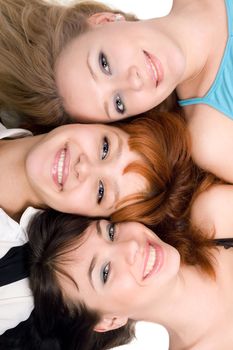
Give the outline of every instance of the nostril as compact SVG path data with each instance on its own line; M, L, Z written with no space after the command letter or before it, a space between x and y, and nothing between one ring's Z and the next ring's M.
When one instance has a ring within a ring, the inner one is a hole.
M131 67L130 79L132 86L134 89L139 90L141 88L142 84L141 76L139 71L138 67L134 66Z
M74 172L76 177L79 178L79 169L80 157L80 155L74 165Z

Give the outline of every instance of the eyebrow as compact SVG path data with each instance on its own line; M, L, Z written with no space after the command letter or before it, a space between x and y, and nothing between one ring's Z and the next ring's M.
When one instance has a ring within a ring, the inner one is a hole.
M93 289L95 290L94 284L93 282L92 273L95 267L97 259L96 255L92 258L91 263L88 270L88 275L89 281ZM102 236L102 231L101 229L100 222L98 219L96 222L96 232L99 237Z
M97 82L97 77L90 64L90 52L88 52L87 57L87 63L88 69L94 81ZM112 119L109 112L109 107L107 101L104 101L104 109L106 114L108 118L108 119L112 120Z

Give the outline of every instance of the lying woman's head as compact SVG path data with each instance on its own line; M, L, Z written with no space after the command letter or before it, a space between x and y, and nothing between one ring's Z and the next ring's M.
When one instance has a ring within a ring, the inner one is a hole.
M69 340L79 344L79 349L103 349L122 344L130 340L132 335L133 322L139 320L150 320L150 309L157 310L158 319L163 310L162 305L168 302L171 291L176 284L180 274L182 256L177 249L162 240L142 224L134 222L114 224L105 220L95 220L49 211L38 215L32 222L29 232L29 239L32 250L31 265L31 285L35 298L35 308L42 330L45 334L62 328ZM212 266L205 249L206 242L202 235L199 239L199 246L192 246L191 253L196 261L192 264L199 265L205 272L207 267L202 264L204 258Z
M80 19L80 34L82 29L82 35L73 32L72 41L68 36L64 37L65 42L55 62L55 76L59 94L62 98L65 110L74 118L83 121L98 121L111 122L147 111L163 102L173 92L180 77L180 65L173 62L177 60L174 53L172 65L168 64L164 56L173 51L166 41L166 35L160 35L157 39L155 31L144 21L136 21L133 16L128 16L119 11L114 11L109 8L105 8L100 4L87 3L80 3L80 13L82 8L84 15L84 24L82 28ZM167 108L175 107L174 98L175 92L165 104ZM155 46L153 42L160 42L160 45ZM166 43L163 47L164 40Z
M128 213L143 214L150 212L153 219L156 208L164 204L173 184L173 179L177 176L182 177L181 164L186 170L186 164L189 160L187 145L187 138L185 126L182 120L169 114L162 114L155 119L147 117L130 121L124 124L116 126L91 124L77 124L62 126L45 135L36 135L34 145L27 154L26 163L27 176L40 205L40 203L63 212L93 216L108 216L134 203L140 203L135 207L129 208Z
M64 343L67 347L75 344L79 350L98 349L106 349L127 343L134 337L134 323L130 322L115 333L99 333L94 331L101 319L101 314L99 308L88 306L85 301L85 297L80 294L77 299L73 289L81 288L80 292L86 283L90 283L95 276L95 281L103 288L104 271L97 271L100 267L98 257L98 268L97 265L93 271L93 263L87 257L82 261L84 270L82 272L82 276L73 277L73 272L69 271L75 250L82 246L88 237L94 232L97 222L91 219L75 215L71 215L63 214L52 210L48 210L39 214L32 220L29 231L29 241L32 249L31 262L31 287L33 291L35 299L35 318L39 333L42 339L54 337L58 338L60 343ZM109 230L109 234L105 231L105 238L111 242L111 236L113 233L113 227ZM79 281L75 278L77 277L84 282L83 286L79 285ZM72 290L72 294L66 294L67 288ZM88 261L91 265L87 266L84 261ZM103 221L101 225L106 225L107 222ZM61 288L64 282L65 289Z
M150 36L143 38L149 33L139 29L135 30L135 17L112 9L103 4L96 2L78 2L73 5L62 6L47 3L42 0L0 0L0 83L1 87L0 96L0 108L10 111L14 110L21 115L25 126L38 127L35 131L41 130L70 122L70 115L73 120L84 121L111 121L120 119L143 112L157 105L169 95L175 87L174 83L165 93L151 75L151 61L147 52L149 43L154 41ZM172 108L176 99L174 94L164 106L164 108Z

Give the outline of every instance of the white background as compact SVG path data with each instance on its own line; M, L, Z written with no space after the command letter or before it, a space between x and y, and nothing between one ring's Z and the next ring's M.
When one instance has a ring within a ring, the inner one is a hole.
M138 322L136 329L136 333L137 339L130 344L116 348L114 349L121 350L168 350L168 335L165 329L161 326L155 324L143 322ZM138 18L143 19L156 17L160 17L166 15L170 11L172 4L172 0L101 0L106 4L122 10L128 12L135 14ZM68 3L70 0L60 0L61 3Z
M156 17L160 17L165 15L170 11L172 4L172 0L100 0L110 6L112 6L111 5L124 11L134 13L138 18L143 19Z

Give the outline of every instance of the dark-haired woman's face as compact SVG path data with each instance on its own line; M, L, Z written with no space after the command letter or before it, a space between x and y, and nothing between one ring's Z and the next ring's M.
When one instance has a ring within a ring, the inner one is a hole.
M165 33L153 30L148 22L130 22L123 21L94 26L91 30L72 41L63 51L56 64L56 78L59 92L63 99L65 108L69 114L79 121L99 121L110 122L141 113L157 105L170 95L180 81L184 71L184 60L179 48Z
M88 229L81 244L77 242L77 248L67 253L67 262L63 264L67 272L76 281L77 286L69 279L63 276L59 276L61 285L66 297L70 298L74 301L84 301L86 305L92 309L98 310L103 315L109 315L145 320L149 317L152 302L156 304L162 301L166 301L169 296L169 290L173 287L179 271L180 263L180 255L176 249L160 240L154 233L141 224L134 222L113 225L109 221L101 220L93 223Z
M147 186L145 178L134 172L125 172L126 167L132 162L141 160L140 156L137 152L129 150L128 141L129 136L122 130L111 126L101 125L95 125L75 124L58 127L44 136L40 136L40 139L29 152L26 159L26 168L28 179L34 193L43 204L63 212L93 216L108 216L116 210L119 202L126 197L147 190Z

